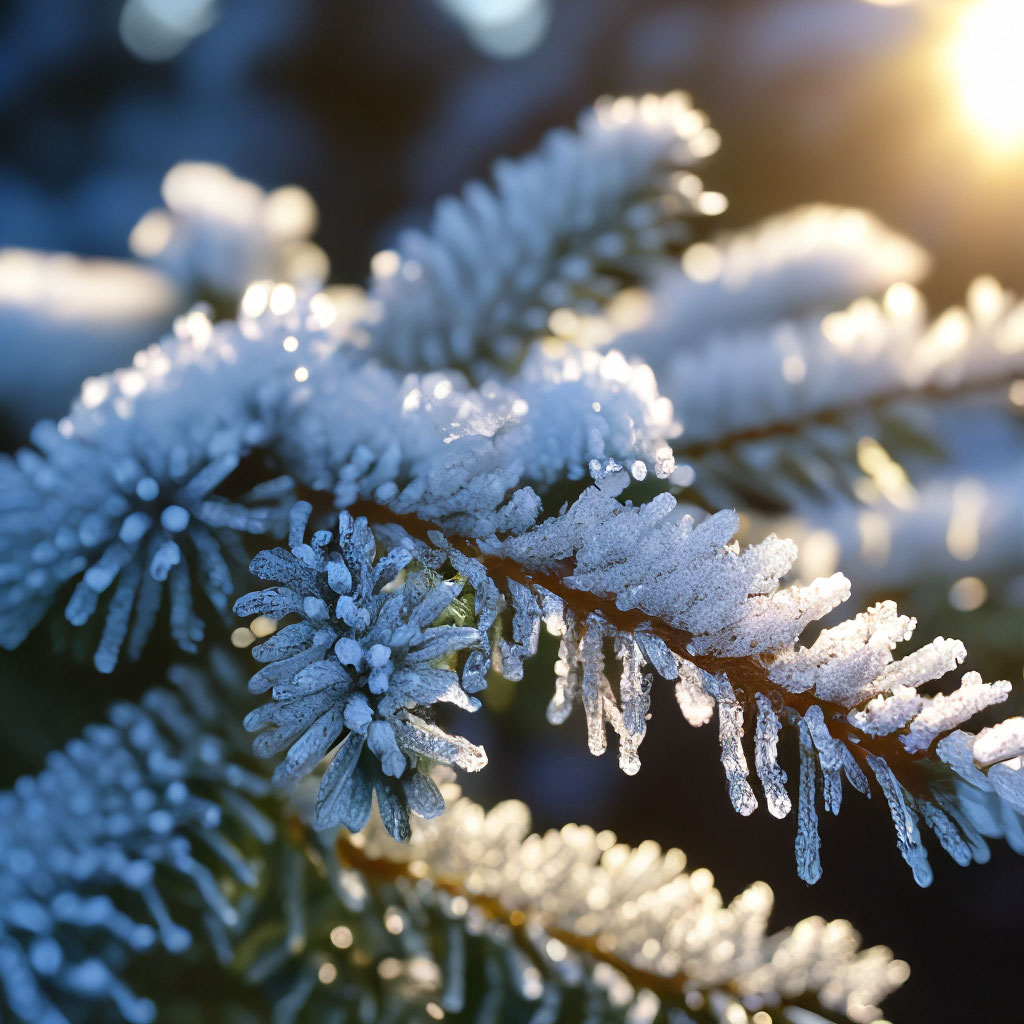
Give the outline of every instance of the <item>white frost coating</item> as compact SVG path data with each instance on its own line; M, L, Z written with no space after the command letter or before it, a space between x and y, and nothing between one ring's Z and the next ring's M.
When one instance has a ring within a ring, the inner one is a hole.
M302 187L286 186L269 193L218 164L182 162L169 169L160 188L166 208L150 210L134 227L128 243L137 257L154 262L195 294L204 289L224 296L239 297L251 281L267 278L288 282L321 283L330 269L326 255L311 239L319 221L316 203Z
M368 291L375 310L366 325L375 351L401 369L458 365L476 367L516 360L525 342L546 332L551 311L597 312L599 300L617 292L622 272L688 237L682 218L699 210L701 183L691 174L685 174L686 188L679 188L680 172L714 149L717 138L683 92L666 95L603 100L581 116L576 132L555 130L527 157L495 163L493 187L474 182L466 186L460 199L444 198L438 203L429 232L407 231L398 238L397 252L380 253Z
M967 652L961 641L939 637L903 658L887 666L870 687L864 688L856 695L863 700L873 688L877 692L891 691L895 693L898 687L916 688L925 683L930 682L951 671L963 662Z
M996 725L988 727L978 733L973 745L973 757L976 764L983 767L1024 755L1024 717L1016 716L1004 720Z
M693 652L712 652L724 656L748 656L793 642L805 624L828 612L847 592L841 575L808 588L777 591L779 578L789 569L795 550L786 542L771 538L740 553L729 545L738 523L734 513L723 511L695 526L691 517L675 515L675 500L666 492L643 506L622 505L607 489L589 488L566 512L504 542L502 552L526 565L540 567L574 558L573 573L564 581L573 588L613 597L620 610L637 609L694 635Z
M878 696L869 701L863 710L850 713L849 722L860 730L870 735L880 736L890 734L905 726L923 707L923 699L912 687L899 686L894 688L889 696Z
M523 935L547 973L580 975L590 971L609 986L618 984L618 972L598 972L585 955L567 943L549 944L551 933L611 938L615 955L638 970L664 974L685 974L692 989L702 992L731 1020L749 997L786 1006L804 993L815 993L826 1007L864 1024L879 1017L878 1001L907 975L907 968L882 947L860 952L857 937L847 923L809 919L774 937L765 933L773 902L770 888L758 882L725 906L706 869L686 874L684 854L647 841L634 849L615 841L615 836L575 825L531 835L528 809L517 801L506 801L487 812L467 799L454 799L455 787L443 787L451 806L445 817L415 824L409 844L397 848L376 824L366 831L365 854L401 863L429 864L431 878L473 878L473 892L525 917ZM617 1006L616 1017L636 1007L637 1019L648 1019L660 1007L656 997L635 993ZM482 919L480 928L499 930Z
M883 305L861 298L847 309L821 317L779 322L711 338L701 350L679 352L657 376L662 391L672 402L685 427L676 453L684 457L689 445L709 446L733 435L755 434L782 425L798 425L826 412L845 409L878 400L911 397L929 387L948 394L986 379L1005 380L1024 371L1024 308L989 277L973 282L964 308L949 309L929 325L925 320L923 299L909 288Z
M802 647L780 653L771 667L770 676L773 681L794 692L802 692L812 689L823 699L841 703L856 702L856 696L875 679L892 660L892 649L900 641L909 639L915 620L897 614L895 603L888 601L879 604L837 626L823 630L811 648Z
M818 204L801 206L768 218L750 228L721 235L708 243L699 243L684 260L682 270L661 275L653 287L653 313L649 325L615 340L616 347L627 353L639 355L658 369L681 347L695 348L714 336L749 325L761 325L812 312L828 313L864 295L877 293L898 282L917 283L927 270L928 258L917 245L887 227L868 211Z
M666 478L675 466L669 443L680 434L670 401L660 395L654 374L646 364L627 360L618 352L581 351L565 345L556 355L539 346L532 347L519 371L509 379L509 385L529 403L523 419L524 448L529 445L528 463L535 474L538 467L552 466L548 480L555 479L564 465L571 479L583 476L578 467L589 466L590 460L616 459L628 464L630 454L652 469L659 478Z
M472 389L458 373L431 373L402 379L372 360L351 362L347 351L313 362L308 383L299 388L282 426L281 454L298 479L317 489L333 491L340 506L364 497L386 503L397 513L412 513L445 526L446 531L483 538L495 533L522 532L536 520L540 502L530 485L547 486L559 480L586 478L595 466L630 464L638 460L664 478L675 466L667 440L676 432L670 405L659 397L648 368L626 363L618 354L579 353L557 360L536 351L513 378Z
M907 733L900 740L909 752L913 753L927 748L937 737L961 724L978 712L992 705L1006 700L1013 688L1007 680L986 685L976 671L965 674L958 689L952 693L925 698L924 708L911 723Z

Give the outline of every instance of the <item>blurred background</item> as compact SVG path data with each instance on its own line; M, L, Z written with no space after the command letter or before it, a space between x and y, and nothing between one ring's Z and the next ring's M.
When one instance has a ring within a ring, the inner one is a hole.
M61 414L84 377L125 363L197 300L229 315L249 279L265 276L361 283L370 260L406 224L425 225L434 199L485 173L497 155L519 155L601 95L686 88L723 138L722 148L702 169L706 183L730 199L713 228L740 228L799 203L826 202L866 208L930 253L933 268L920 286L933 310L962 300L970 280L987 272L1018 293L1024 288L1024 60L1024 4L1017 0L902 3L826 0L278 0L7 0L0 8L0 447L10 451L26 440L32 421ZM998 845L990 866L965 871L936 855L933 888L918 891L889 840L885 810L857 800L823 828L825 879L810 891L794 875L791 821L736 818L724 794L714 729L692 730L677 716L669 692L656 693L641 773L631 780L586 752L580 719L554 731L543 719L550 681L529 677L522 684L498 684L488 697L493 712L459 724L491 753L490 769L465 787L486 804L512 795L528 801L541 828L573 819L686 849L693 866L710 866L727 898L756 877L772 882L781 922L811 913L851 918L869 943L887 942L912 965L911 981L886 1006L893 1021L1019 1020L1018 968L1024 948L1024 887L1019 859ZM75 734L116 696L136 694L158 671L160 656L102 679L67 658L62 635L40 628L22 651L0 657L0 784L40 768L45 752ZM1020 684L1024 552L1018 536L1002 600L978 591L969 567L925 593L899 579L876 584L920 617L919 637L962 635L973 653L968 667ZM1020 432L1000 429L959 445L956 418L944 425L957 459L1021 458ZM858 588L857 605L883 594Z

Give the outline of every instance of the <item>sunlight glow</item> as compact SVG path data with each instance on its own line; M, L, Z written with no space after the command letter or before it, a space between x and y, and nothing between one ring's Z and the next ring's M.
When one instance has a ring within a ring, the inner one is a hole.
M967 114L992 142L1001 148L1024 145L1024 63L1020 58L1020 41L1024 33L1024 4L1019 0L979 0L966 9L959 24L952 48L951 59L961 101Z

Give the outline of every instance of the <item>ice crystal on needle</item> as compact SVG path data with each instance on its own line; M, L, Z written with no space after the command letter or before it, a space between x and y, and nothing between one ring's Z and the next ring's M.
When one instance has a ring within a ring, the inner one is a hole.
M397 839L409 838L409 810L428 818L443 812L444 804L426 769L433 764L456 765L472 772L487 764L483 750L424 719L440 701L473 711L480 703L466 692L485 684L477 661L468 659L459 673L456 654L479 644L480 634L475 627L436 623L460 594L460 582L435 578L425 569L409 569L413 554L400 545L376 558L377 543L365 519L340 514L336 533L320 529L305 537L311 506L300 502L292 509L288 549L267 549L251 562L254 575L280 584L240 597L234 607L239 616L300 617L252 650L255 658L267 665L253 676L248 687L257 694L271 690L272 700L249 714L244 723L250 731L263 730L253 746L265 758L288 748L274 775L275 782L288 786L310 773L331 750L337 747L320 781L315 817L317 828L344 826L357 832L368 822L373 794L388 831Z

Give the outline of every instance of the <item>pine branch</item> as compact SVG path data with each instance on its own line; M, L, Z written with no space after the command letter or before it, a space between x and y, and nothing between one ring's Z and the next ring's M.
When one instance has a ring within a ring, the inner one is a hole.
M700 349L681 352L668 361L658 380L683 422L684 432L675 445L677 458L694 462L702 479L699 485L717 502L733 501L737 487L779 495L782 506L798 504L796 493L808 490L835 494L850 490L857 473L842 474L844 465L853 466L857 438L890 435L899 443L898 433L910 433L918 446L932 446L927 416L938 405L976 395L1004 394L1023 369L1022 307L990 279L980 279L971 286L965 310L950 309L929 325L923 319L923 301L907 285L894 285L881 306L861 298L845 311L798 321L783 321L720 337Z
M358 1018L497 1020L517 1008L548 1013L558 1020L623 1021L642 1011L652 1020L690 1020L668 1011L675 1004L704 1022L734 1003L749 1008L825 1005L842 1020L871 1020L874 1004L904 980L907 968L882 947L860 952L848 923L810 920L776 936L765 935L771 892L760 882L724 909L707 872L684 875L682 853L616 845L613 836L577 826L532 837L524 805L511 801L486 814L448 786L449 814L413 831L408 844L395 844L376 823L359 835L311 831L305 823L305 796L301 787L291 805L252 770L234 721L240 686L234 665L221 657L212 677L191 668L172 672L170 689L153 689L139 705L116 704L109 725L95 726L50 759L45 771L0 797L0 992L13 1017L33 1024L94 1019L112 1005L126 1021L166 1020L159 990L136 996L126 978L153 982L143 960L156 945L187 962L218 962L225 978L213 998L263 991L274 1003L273 1021L324 1020L346 1007Z
M512 800L487 813L467 799L454 801L449 817L419 828L408 846L398 848L377 830L353 836L341 832L336 840L339 860L371 881L439 890L471 920L475 912L491 934L508 935L545 976L557 971L570 977L572 966L597 979L606 971L629 982L635 1013L653 996L661 1011L648 1010L651 1020L662 1020L672 1006L701 1021L720 1018L732 1004L779 1014L796 1005L833 1020L833 1014L869 1021L879 1012L873 1004L883 992L863 988L869 976L888 989L905 969L880 947L839 957L826 969L830 982L808 969L826 929L833 929L830 945L849 927L843 922L804 921L793 930L770 938L763 933L772 904L768 887L755 884L725 908L706 871L683 875L684 857L679 850L660 851L652 842L634 850L617 843L613 834L570 825L542 836L529 834L529 818L525 806ZM885 982L876 972L884 964Z
M651 312L647 323L614 339L613 345L625 354L643 358L660 376L679 351L692 351L719 340L779 322L791 322L841 309L862 296L880 294L895 283L918 283L928 270L928 257L915 243L893 231L865 210L812 203L777 214L743 230L722 233L688 248L679 267L662 270L651 283Z
M460 556L452 561L480 589L485 575L491 587L510 596L517 613L511 650L502 642L498 666L510 678L521 678L523 657L536 653L536 628L543 613L562 640L560 655L568 674L558 682L548 719L563 722L577 700L583 700L591 752L603 753L606 722L619 734L621 766L631 775L640 767L636 750L644 737L651 682L640 669L677 681L677 696L685 716L694 724L704 724L717 705L724 766L734 806L744 815L757 808L742 743L745 718L756 713L755 758L771 814L786 817L792 808L775 750L781 725L797 726L801 736L801 774L797 857L799 874L812 883L821 875L814 794L818 778L824 787L826 810L839 812L843 773L854 787L867 794L872 780L889 804L897 830L897 844L921 885L930 883L931 873L915 820L919 810L958 863L988 857L971 814L950 804L955 779L932 749L935 743L978 710L1005 699L1010 684L984 685L976 673L968 673L954 694L922 698L916 688L956 666L965 657L962 644L940 638L899 662L892 662L891 649L913 629L913 621L897 615L892 603L881 605L847 623L823 632L811 648L750 642L751 655L716 652L714 640L650 614L659 581L647 576L649 594L638 590L635 607L622 601L629 588L588 588L579 581L584 540L567 561L523 558L531 550L531 535L510 539L503 548L447 539L431 526L406 517L398 523L402 532L421 541L417 557L428 561L427 546L438 544ZM602 645L613 638L623 667L617 697L604 675ZM364 504L355 509L381 523L397 522L388 509ZM1005 787L997 793L1011 804L1006 813L1016 822L1024 799ZM658 542L642 528L623 548ZM538 525L536 535L561 526L558 519ZM810 603L812 618L822 613ZM736 625L737 636L751 635ZM595 542L593 522L587 538Z
M701 182L687 168L717 148L717 137L683 92L666 95L603 100L582 115L575 133L556 131L549 134L535 153L516 161L499 161L494 168L495 187L467 184L461 199L440 200L429 233L409 231L399 237L397 249L375 256L369 294L376 310L365 326L372 352L404 370L458 366L479 377L495 364L510 366L518 362L527 341L545 334L551 312L595 312L651 259L679 246L689 235L682 218L695 213L714 213L718 197L703 192Z

